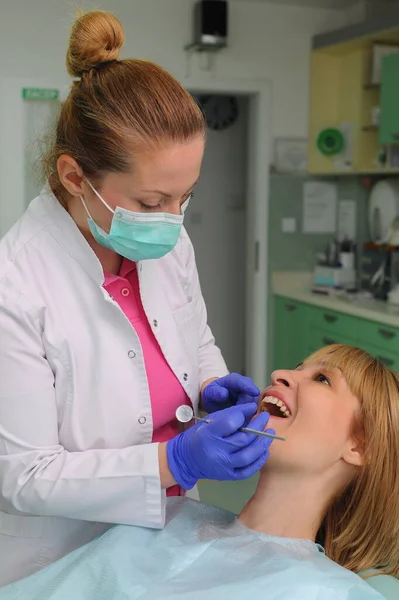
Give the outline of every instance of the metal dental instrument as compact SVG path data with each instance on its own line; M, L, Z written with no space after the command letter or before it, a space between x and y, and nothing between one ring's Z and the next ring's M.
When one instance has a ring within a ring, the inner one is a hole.
M187 423L194 419L194 420L209 423L212 421L208 419L195 416L192 407L186 405L182 405L177 408L175 415L177 420L181 423ZM246 427L244 427L239 430L247 433L251 433L263 436L282 441L286 441L286 438L272 434L263 431L259 431Z

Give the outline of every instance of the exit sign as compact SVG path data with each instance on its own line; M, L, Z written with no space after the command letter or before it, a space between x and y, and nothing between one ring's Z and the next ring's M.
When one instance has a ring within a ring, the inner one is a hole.
M38 101L59 100L59 90L55 89L45 88L22 88L22 98L25 100L34 101Z

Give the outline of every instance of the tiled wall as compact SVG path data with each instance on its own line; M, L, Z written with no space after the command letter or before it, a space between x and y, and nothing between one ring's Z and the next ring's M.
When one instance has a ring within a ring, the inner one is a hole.
M272 174L271 178L270 193L269 233L269 261L270 271L283 270L312 270L315 263L316 252L323 252L333 236L324 234L302 234L303 187L304 183L312 179L308 177ZM358 248L367 237L367 224L368 190L362 185L359 177L351 177L347 176L334 181L338 187L338 200L355 200L357 212L357 234ZM295 217L297 222L297 231L292 234L281 233L281 221L282 217Z

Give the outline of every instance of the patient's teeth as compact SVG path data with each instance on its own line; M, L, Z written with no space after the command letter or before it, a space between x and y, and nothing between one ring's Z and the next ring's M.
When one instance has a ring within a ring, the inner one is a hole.
M262 408L267 411L267 404L273 404L277 406L280 410L280 411L285 417L289 417L291 416L291 412L290 411L287 407L284 402L272 396L265 396L262 401Z

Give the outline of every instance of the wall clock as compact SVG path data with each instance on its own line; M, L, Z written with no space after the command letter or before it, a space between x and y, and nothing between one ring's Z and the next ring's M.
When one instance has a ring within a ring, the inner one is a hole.
M208 96L204 96L199 99L203 111L205 115L208 127L213 130L223 130L235 123L239 114L238 102L236 97L224 95L210 95Z

